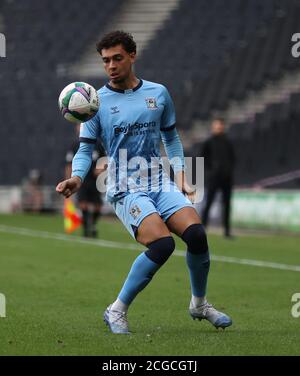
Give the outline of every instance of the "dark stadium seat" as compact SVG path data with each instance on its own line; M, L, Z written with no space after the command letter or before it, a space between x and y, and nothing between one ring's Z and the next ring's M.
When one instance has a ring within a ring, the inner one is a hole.
M253 92L262 88L265 84L282 76L287 71L299 69L299 59L292 58L290 51L291 47L290 33L299 31L300 9L299 1L287 0L225 0L200 0L193 2L180 0L178 8L173 11L140 55L135 68L140 77L166 84L176 104L178 128L189 129L195 120L209 119L213 112L226 110L231 99L239 100L246 97L249 90ZM38 167L44 169L45 183L54 183L57 179L57 172L61 167L64 152L68 146L73 135L73 127L62 119L57 108L57 98L62 88L77 77L61 77L58 73L61 67L77 60L79 56L92 41L108 27L114 15L118 13L125 0L89 0L82 12L82 1L74 0L63 10L61 1L43 0L28 0L24 1L0 1L0 11L9 40L6 60L0 59L0 76L2 87L0 91L1 135L3 140L12 137L5 149L0 151L0 184L11 184L20 182L24 172L36 163L35 155L44 155ZM251 150L255 145L254 137L259 137L257 159L264 150L272 153L272 143L268 137L276 143L282 135L277 129L272 133L274 121L286 124L287 119L292 118L291 132L298 135L295 124L300 115L300 94L294 94L288 103L281 106L270 106L252 121L231 127L232 136L237 144L241 142L243 147L237 146L241 150ZM243 156L240 163L239 181L250 181L255 174L255 158ZM7 172L4 153L17 149L18 155L14 171ZM280 155L282 165L290 163L289 149L297 152L294 139L288 141L291 148L287 148L288 155L286 160ZM105 81L87 77L86 80L98 88ZM49 163L44 163L47 156ZM258 167L258 173L263 174Z
M69 3L67 10L63 8L61 1L41 0L28 0L24 1L8 1L0 2L0 11L5 27L5 32L8 37L7 50L7 58L0 61L0 76L1 80L0 103L1 124L0 129L1 140L5 142L5 146L0 149L0 184L18 184L31 168L38 168L43 172L45 184L54 184L62 175L65 151L70 145L71 140L74 135L74 127L63 119L59 113L57 104L58 96L63 87L72 81L76 81L76 77L60 78L57 74L57 66L77 60L80 55L104 29L112 17L119 9L124 0L112 0L108 1L90 0L82 12L82 1L75 0ZM14 155L13 166L11 156ZM99 87L99 82L94 84Z
M261 113L256 114L255 118L251 121L233 124L230 128L229 134L234 143L235 150L237 158L236 185L251 185L261 179L299 169L300 151L299 145L300 133L300 94L298 93L291 96L290 101L270 105ZM285 188L293 187L294 181L285 184Z
M187 97L184 88L184 79L179 81L178 76L186 77L188 75L193 77L194 95L198 94L198 87L203 87L203 83L210 79L205 91L199 99L198 106L194 110L195 118L207 118L213 109L225 109L230 98L243 98L247 89L252 86L253 66L258 65L255 33L260 27L268 22L274 14L276 2L272 0L264 2L254 0L249 2L236 0L225 1L215 0L210 1L200 0L191 4L186 1L182 1L178 10L174 11L171 18L165 23L164 29L160 30L148 46L138 63L138 69L149 74L151 80L160 80L162 76L174 97L176 105L183 102L179 97ZM178 126L187 127L183 120L189 118L186 108L178 106ZM251 39L253 43L246 48L241 47ZM157 45L161 46L157 54L153 54Z

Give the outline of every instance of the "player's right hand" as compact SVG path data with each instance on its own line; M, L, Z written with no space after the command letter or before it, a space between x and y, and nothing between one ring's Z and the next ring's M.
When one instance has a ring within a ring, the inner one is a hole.
M75 176L71 178L63 181L59 183L56 187L56 192L57 192L63 195L67 198L78 191L82 183L81 179L77 176Z

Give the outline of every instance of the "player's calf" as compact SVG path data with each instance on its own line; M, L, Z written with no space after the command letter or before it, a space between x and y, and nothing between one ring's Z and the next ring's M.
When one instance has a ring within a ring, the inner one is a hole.
M154 275L158 270L167 260L175 249L175 244L174 240L171 236L167 236L154 241L148 244L148 250L139 255L135 260L128 275L126 280L116 301L108 308L104 314L104 320L107 324L112 332L117 334L128 333L128 325L126 316L129 306L140 291L142 291L149 283L152 279Z
M192 318L200 320L204 319L208 321L217 328L221 327L224 329L232 324L231 318L224 313L217 310L210 304L206 300L205 296L207 287L207 281L210 264L209 252L206 233L205 234L204 226L200 224L193 224L184 231L182 238L187 243L187 264L189 268L192 293L192 297L189 309L189 312Z
M189 253L196 254L202 254L208 252L208 245L206 233L202 224L192 224L184 231L181 237L187 245L187 249Z
M205 231L203 225L199 224L192 224L186 229L182 235L182 239L184 240L187 245L186 261L189 269L190 279L192 294L192 298L199 304L206 295L207 282L210 265L210 260L207 239Z

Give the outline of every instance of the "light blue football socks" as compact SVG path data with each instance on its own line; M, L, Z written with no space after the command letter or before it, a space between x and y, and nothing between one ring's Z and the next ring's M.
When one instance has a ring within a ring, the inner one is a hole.
M210 259L208 251L204 253L196 254L187 251L186 256L186 260L189 271L191 287L192 291L192 295L198 297L204 297L206 294L208 276L210 265Z
M138 293L146 287L151 280L153 276L160 267L161 266L151 260L142 252L135 260L131 268L131 269L118 297L124 304L128 306L134 299Z

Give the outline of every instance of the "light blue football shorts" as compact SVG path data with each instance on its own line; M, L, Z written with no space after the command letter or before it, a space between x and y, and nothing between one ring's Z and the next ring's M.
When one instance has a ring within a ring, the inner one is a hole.
M169 217L177 211L185 207L194 207L190 200L182 194L177 187L168 192L161 191L157 192L139 192L129 193L124 197L113 203L113 206L117 215L134 239L136 237L137 229L144 218L153 213L158 213L165 223Z

